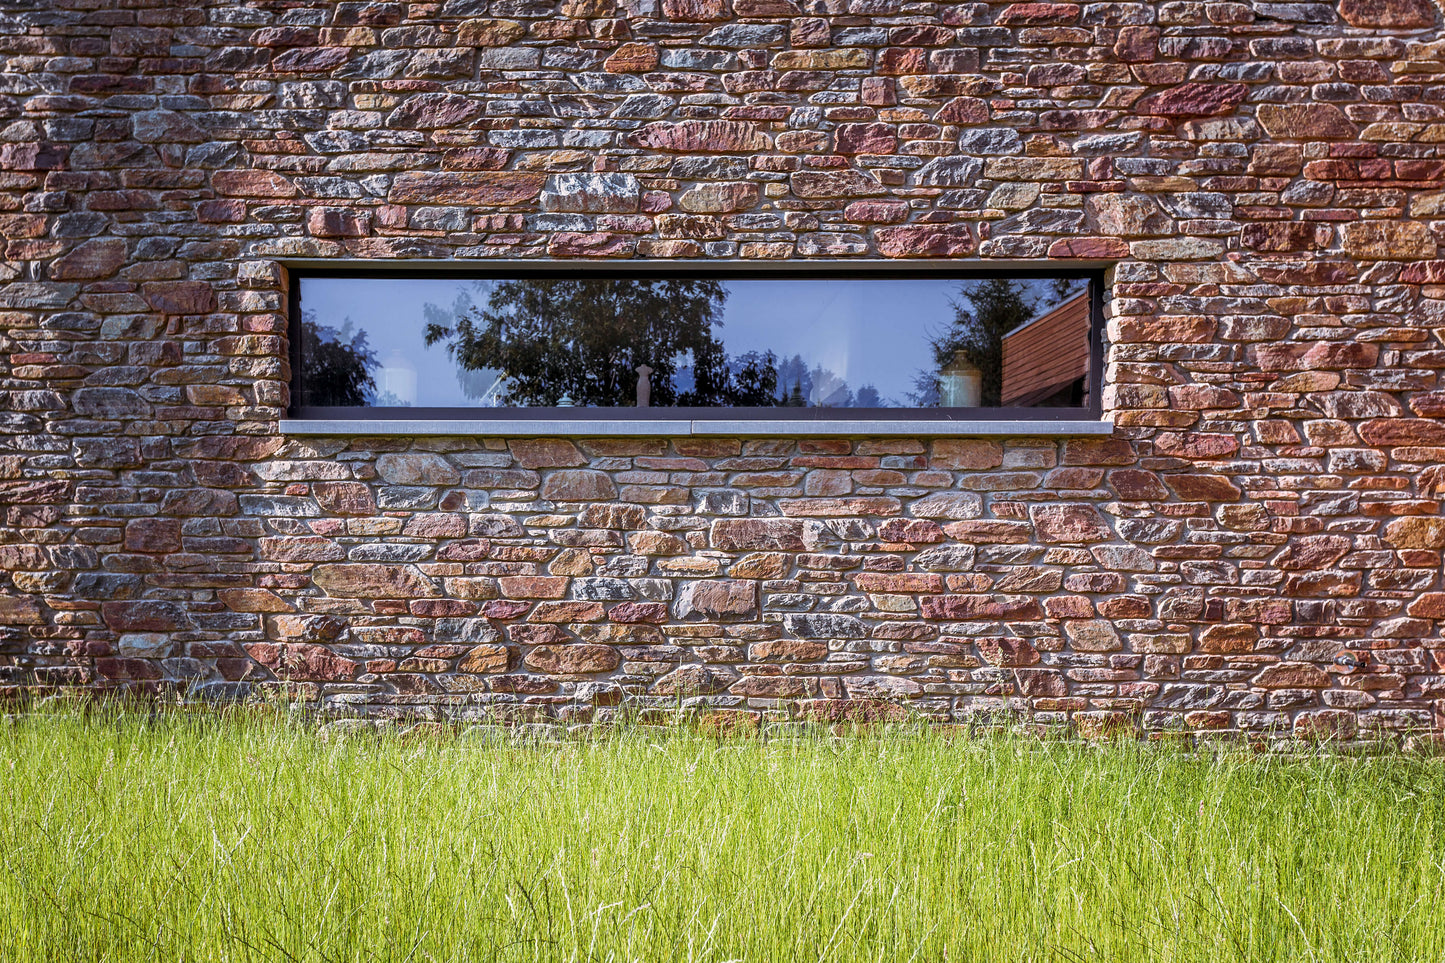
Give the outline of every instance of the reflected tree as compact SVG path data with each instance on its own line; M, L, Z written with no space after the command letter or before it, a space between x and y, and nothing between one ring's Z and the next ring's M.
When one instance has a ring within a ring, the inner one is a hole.
M854 395L846 380L831 370L821 365L817 365L810 371L811 390L808 396L809 406L817 407L841 408L854 406Z
M895 403L884 398L873 384L865 384L855 392L844 378L822 364L811 365L796 353L792 358L783 358L778 365L779 406L788 407L838 407L869 408L890 406Z
M785 407L807 407L812 388L811 372L808 365L800 355L796 354L791 358L782 359L778 367L778 378L781 389L779 404Z
M854 401L854 407L863 408L870 408L885 407L884 401L875 385L865 384L858 389Z
M939 402L939 372L951 363L959 351L982 375L981 404L986 407L1000 406L1002 393L1003 337L1007 332L1033 318L1039 299L1025 281L1003 278L989 278L961 282L958 299L953 300L954 316L943 331L930 339L936 367L933 372L920 372L909 398L919 406L937 406Z
M348 317L339 328L319 324L313 312L303 312L299 331L302 368L300 382L302 389L299 404L303 406L364 406L372 402L376 386L372 371L378 363L363 330L354 329Z
M776 397L778 390L778 360L771 351L762 353L751 351L731 360L728 366L731 378L730 396L736 400L729 403L739 406L771 407L780 404L780 398Z
M730 360L714 332L721 324L726 291L718 281L681 279L596 280L590 279L517 279L498 282L490 289L484 306L462 312L449 322L430 320L424 333L427 346L441 343L462 371L496 370L505 377L498 402L505 406L555 406L565 398L577 406L623 407L635 404L638 365L651 366L652 405L662 407L770 406L777 404L777 365L773 354L751 354ZM685 369L691 377L685 387L679 384L678 373Z
M457 383L464 397L471 400L485 403L497 384L500 372L488 369L473 370L457 366L455 372ZM435 325L446 328L456 318L475 310L475 301L470 290L463 289L457 292L452 304L448 307L428 302L422 306L423 319L428 327ZM485 291L489 282L479 281L472 284L476 290Z

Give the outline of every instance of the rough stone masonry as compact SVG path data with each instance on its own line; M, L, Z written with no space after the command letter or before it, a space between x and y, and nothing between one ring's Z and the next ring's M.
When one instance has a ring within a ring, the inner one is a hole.
M1003 718L1079 731L1389 738L1444 728L1445 258L1445 42L1433 0L1306 2L925 2L861 0L466 0L361 3L314 0L10 0L0 5L0 420L0 682L10 692L57 687L238 696L283 687L336 709L387 717L589 720L627 706L688 706L729 719L875 717L908 709L936 719ZM1110 264L1105 404L1113 438L296 438L278 432L287 402L287 258L403 259L938 259Z

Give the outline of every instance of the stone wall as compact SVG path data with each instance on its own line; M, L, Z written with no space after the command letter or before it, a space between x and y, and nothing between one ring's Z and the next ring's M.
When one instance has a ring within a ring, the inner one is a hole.
M239 695L290 680L305 694L371 714L591 718L622 701L753 713L880 714L883 700L938 717L1009 716L1086 731L1396 734L1445 723L1444 470L1445 260L1436 260L1445 224L1445 50L1432 0L1289 2L934 3L879 0L455 0L424 2L10 0L0 6L0 391L0 679L7 688L63 686ZM287 400L286 259L418 257L1047 260L1111 263L1105 406L1117 429L1111 439L296 439L277 433Z

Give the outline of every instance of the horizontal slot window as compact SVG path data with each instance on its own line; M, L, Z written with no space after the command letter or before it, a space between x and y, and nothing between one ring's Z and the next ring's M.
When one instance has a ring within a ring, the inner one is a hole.
M1099 278L1083 273L950 276L859 271L741 275L716 272L514 272L489 276L360 275L353 273L295 272L292 308L292 415L303 418L560 418L657 419L707 417L783 419L875 419L979 417L1079 417L1097 409Z

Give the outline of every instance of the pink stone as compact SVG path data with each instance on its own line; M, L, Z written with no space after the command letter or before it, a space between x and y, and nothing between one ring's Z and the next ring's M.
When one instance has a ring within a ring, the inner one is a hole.
M607 672L617 667L621 660L616 650L610 646L581 643L564 645L545 645L534 649L525 656L524 663L527 668L544 673L569 675Z
M1256 111L1257 118L1270 136L1278 140L1314 140L1349 139L1358 135L1358 129L1348 119L1342 110L1332 104L1309 103L1305 104L1261 104Z
M1418 284L1445 284L1445 260L1424 260L1411 263L1407 265L1402 272L1399 279L1401 283Z
M1052 242L1047 255L1053 258L1068 258L1110 260L1117 260L1127 257L1129 249L1127 242L1115 238L1105 237L1081 237L1062 239Z
M725 19L728 15L728 0L662 0L663 13L668 19L686 22L705 22Z
M614 606L607 614L611 621L624 624L643 623L661 624L667 621L668 616L666 604L657 602L625 602Z
M334 208L313 208L308 212L307 219L308 232L317 237L364 237L370 233L371 214L365 212Z
M801 171L790 176L790 186L796 196L807 199L860 197L882 195L885 191L882 184L869 174L850 169L828 171Z
M659 50L655 44L641 43L624 43L604 61L604 69L609 72L619 73L636 72L646 72L656 69L659 63Z
M892 154L897 146L897 132L893 125L878 123L844 124L839 126L834 133L835 149L841 154Z
M268 643L248 643L245 648L252 658L281 678L302 681L346 681L354 678L360 668L357 663L336 654L323 646L307 643Z
M268 198L283 198L294 197L298 192L294 185L282 175L267 170L219 170L211 175L211 185L218 194L245 197Z
M1281 662L1267 667L1253 679L1253 684L1265 688L1321 688L1328 687L1330 683L1328 675L1316 665L1302 662Z
M117 238L92 240L80 244L69 253L55 260L50 266L49 275L52 280L87 280L109 277L126 261L127 246L125 241Z
M1282 571L1313 571L1329 566L1342 558L1351 547L1351 541L1348 537L1339 535L1314 535L1300 537L1288 545L1274 560L1274 564Z
M547 246L548 254L555 257L628 257L636 246L636 240L624 234L608 232L560 232L549 237Z
M1035 665L1040 661L1040 654L1027 640L1016 638L978 638L977 645L980 653L987 662L992 665L1008 667L1017 667Z
M172 519L135 519L126 524L124 542L127 551L151 553L167 553L179 551L181 547L181 536L180 521Z
M391 203L456 204L489 207L518 205L536 199L546 182L546 174L517 171L449 171L445 172L403 172L394 177L388 198Z
M530 469L554 467L568 467L586 464L586 460L570 441L559 439L532 439L509 442L509 447L514 458L524 468Z
M1002 25L1016 25L1033 26L1045 24L1067 24L1076 22L1080 15L1081 5L1070 3L1022 2L1011 4L1000 13L996 22Z
M144 288L145 298L153 309L163 314L176 315L191 315L208 313L216 309L215 291L206 282L159 282L146 284Z
M719 519L712 523L710 540L713 548L724 550L748 550L804 551L808 547L803 521L795 519Z
M987 101L976 97L959 96L950 100L941 108L936 116L939 121L944 123L966 125L977 125L985 123L989 117L989 107Z
M1232 501L1240 497L1241 489L1223 475L1211 474L1166 474L1163 481L1184 501Z
M1341 0L1339 7L1341 17L1352 26L1363 28L1402 29L1417 29L1435 26L1439 12L1430 0Z
M1180 85L1162 93L1147 97L1138 104L1137 111L1142 114L1175 117L1201 117L1228 113L1232 111L1243 101L1249 90L1247 85L1238 83L1226 84L1191 82Z
M905 202L886 200L860 200L848 204L844 211L845 220L855 223L871 223L894 224L907 220L909 208Z
M1041 618L1043 613L1037 600L1030 596L992 594L988 595L958 595L924 596L919 600L925 618L939 620L1001 619L1010 620L1025 620Z
M882 228L875 231L875 238L879 253L889 258L963 256L973 253L977 245L968 224L924 224Z
M541 496L552 501L572 502L613 500L617 497L617 490L610 476L602 472L582 469L556 471L550 474L542 485Z
M946 536L938 523L931 520L897 518L883 523L879 529L879 538L885 541L919 544L932 544L944 541Z
M1070 544L1077 544L1107 540L1113 536L1110 527L1094 506L1087 504L1064 504L1060 505L1035 505L1030 507L1029 514L1039 536L1043 541Z
M677 618L684 619L695 616L726 621L733 620L755 615L758 607L757 583L752 581L717 579L690 582L681 587L674 608Z
M726 120L687 120L678 122L658 122L648 124L626 137L627 141L634 146L684 153L727 153L760 151L772 148L771 140L752 123Z

